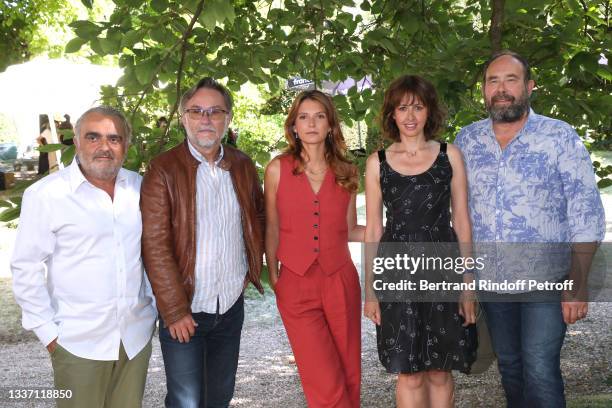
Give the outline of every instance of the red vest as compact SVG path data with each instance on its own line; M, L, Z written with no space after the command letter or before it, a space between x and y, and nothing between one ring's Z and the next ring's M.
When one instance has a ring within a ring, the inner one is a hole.
M293 175L294 161L291 156L281 156L281 172L276 201L279 218L279 242L277 257L283 265L298 275L303 276L312 264L317 260L325 273L329 275L351 260L348 244L347 212L351 194L335 182L335 177L332 170L328 169L318 194L314 193L305 174Z

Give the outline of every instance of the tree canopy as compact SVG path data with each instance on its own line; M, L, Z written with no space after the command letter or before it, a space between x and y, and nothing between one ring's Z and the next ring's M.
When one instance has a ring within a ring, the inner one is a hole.
M26 61L43 52L55 57L63 53L63 46L59 45L54 41L49 39L49 34L56 34L63 31L66 26L77 17L75 10L67 0L0 0L0 54L2 58L0 62L0 72L4 71L8 66Z
M531 104L536 112L566 121L575 127L590 148L609 149L612 143L611 94L612 71L609 66L611 33L610 20L611 0L556 0L545 2L538 0L361 0L258 0L113 0L115 9L106 21L79 20L70 23L77 36L66 45L66 53L78 52L86 44L91 57L116 56L124 74L116 88L104 90L106 101L123 107L133 123L138 142L131 152L129 165L137 170L155 154L176 144L182 137L177 125L178 95L204 75L225 80L230 89L237 92L244 83L260 85L272 101L286 98L285 84L288 78L297 77L313 80L319 87L323 81L371 78L372 87L365 89L351 88L346 95L335 95L334 100L342 118L349 126L357 120L366 125L370 136L368 147L374 149L378 135L376 117L381 106L383 90L395 77L407 73L422 74L435 84L448 110L448 127L444 137L450 141L461 127L485 116L481 93L482 65L494 51L507 48L520 53L530 61L536 85ZM278 147L271 143L259 144L251 140L249 145L260 164L269 156L256 154ZM153 128L154 116L164 114L172 125L163 130ZM607 176L612 169L599 166L600 188L612 184ZM267 103L265 113L283 113L284 103ZM96 0L81 0L90 8Z
M263 1L195 0L114 0L116 7L108 21L76 21L71 24L78 36L66 45L66 52L75 52L85 43L98 55L117 55L125 74L120 81L120 96L139 95L127 106L137 123L145 100L162 94L172 120L176 115L177 95L204 75L227 79L227 85L236 92L243 83L265 84L273 96L280 93L287 79L296 76L314 80L319 86L322 80L338 81L371 76L373 89L351 89L347 96L337 96L335 101L345 121L365 120L368 125L373 124L381 102L382 90L394 78L405 73L423 74L435 83L449 110L449 137L461 126L483 116L480 87L482 65L494 50L508 48L523 54L532 64L537 86L533 100L534 110L570 122L586 139L609 147L611 122L608 107L612 106L610 58L610 1L553 1L546 3L532 0L450 1L395 0ZM84 4L91 5L93 1L83 0Z

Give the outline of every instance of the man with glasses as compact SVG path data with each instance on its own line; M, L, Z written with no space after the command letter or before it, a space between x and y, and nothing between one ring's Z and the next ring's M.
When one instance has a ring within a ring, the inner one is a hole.
M228 407L233 396L244 313L243 291L250 281L263 293L259 279L262 265L264 216L263 194L255 166L249 157L235 148L220 144L232 119L232 99L227 89L211 78L204 78L182 96L180 104L181 118L187 137L183 143L152 160L143 181L141 204L143 219L143 255L147 273L154 291L160 316L160 339L167 380L166 407Z
M151 349L151 339L156 317L154 302L141 262L141 220L139 207L140 175L122 168L130 138L130 126L121 113L110 107L96 107L85 112L78 120L75 127L76 158L71 165L38 181L26 190L23 197L19 229L11 264L15 297L22 309L23 327L34 332L50 353L53 369L58 407L141 407Z

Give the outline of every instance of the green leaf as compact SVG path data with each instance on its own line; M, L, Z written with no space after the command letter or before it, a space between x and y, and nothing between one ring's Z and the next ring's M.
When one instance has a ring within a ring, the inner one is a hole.
M235 18L235 14L234 7L231 1L221 1L219 7L218 14L221 18L221 21L226 20L231 26L234 22Z
M258 152L255 158L255 161L263 166L265 166L270 160L270 153L261 151L262 152Z
M131 49L135 44L143 40L143 35L141 31L137 30L133 30L128 32L127 32L123 37L121 41L121 47Z
M0 207L7 208L11 208L14 206L8 201L4 200L0 200Z
M128 149L124 166L125 168L136 171L138 170L142 161L142 157L139 155L137 147L133 145L128 148Z
M135 66L135 71L136 77L138 81L141 85L145 85L149 84L152 78L154 71L156 67L156 63L153 60L149 59Z
M86 7L89 9L92 9L93 5L93 0L81 0L81 3Z
M151 39L161 44L163 44L165 39L164 32L163 28L155 27L153 27L149 32Z
M0 221L3 222L7 222L12 221L18 218L19 217L21 208L17 207L18 208L12 208L4 210L0 215Z
M40 152L47 153L56 151L61 150L64 146L63 144L60 143L56 144L48 144L37 147Z
M216 17L210 9L209 7L208 9L203 11L198 20L207 30L211 31L215 28L216 24Z
M125 4L125 5L136 8L137 7L141 6L144 2L144 0L123 0Z
M599 57L597 54L592 54L583 51L576 54L570 61L568 65L572 69L574 73L583 72L588 72L594 74L596 74L599 68L598 61Z
M84 44L87 43L87 40L77 37L71 40L66 44L65 51L67 53L73 53L79 51Z
M612 186L612 179L608 178L603 179L599 180L597 184L599 189L602 189Z
M75 145L71 145L63 151L61 155L61 160L64 165L64 166L68 166L73 160L75 155Z
M81 38L86 40L90 40L96 37L101 32L101 27L92 22L84 20L77 20L68 25L73 28L76 35Z
M151 3L152 8L157 12L160 13L164 12L168 7L169 5L169 1L167 0L152 0Z
M581 13L583 10L581 6L578 1L579 0L567 0L567 3L571 10L576 14Z
M235 19L235 11L231 1L227 0L211 0L206 2L202 13L199 19L200 23L204 25L209 31L213 30L218 22L221 23L226 20L231 26Z
M61 133L63 136L63 140L70 140L74 138L74 131L70 129L63 129L62 128Z
M608 81L612 81L612 72L606 67L599 67L596 72L598 76Z
M121 46L123 39L123 34L118 28L112 28L107 30L106 37L100 37L92 41L92 45L97 39L97 47L102 51L102 55L111 54L111 55L118 54L121 50Z
M107 38L99 38L99 43L101 47L105 54L114 54L118 52L118 47L120 46L120 42L116 42Z
M396 54L398 54L399 53L392 41L387 38L382 38L381 37L380 42L384 47L386 49L390 52Z

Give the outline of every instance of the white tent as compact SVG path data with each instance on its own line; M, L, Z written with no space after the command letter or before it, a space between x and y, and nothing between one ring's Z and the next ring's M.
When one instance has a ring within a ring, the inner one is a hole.
M36 58L28 62L8 67L6 71L0 74L0 111L10 117L15 124L19 138L19 152L25 151L28 146L36 145L36 139L39 135L39 115L46 114L50 120L52 137L49 143L58 143L57 134L53 121L53 116L69 114L74 122L86 109L99 104L100 90L101 85L115 85L122 72L119 68L94 65L89 63L78 63L62 59L56 59Z

